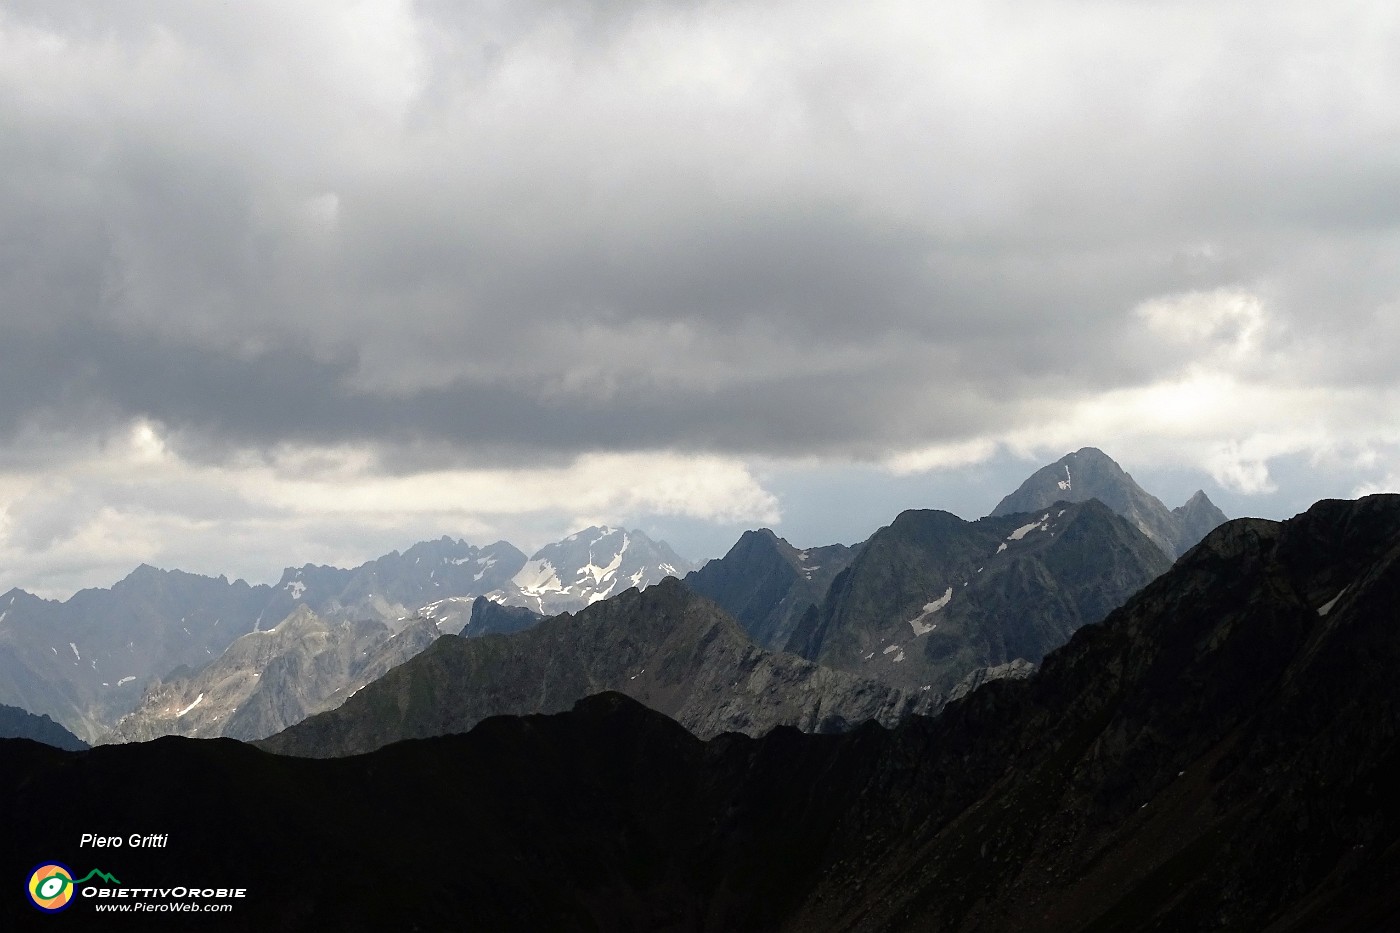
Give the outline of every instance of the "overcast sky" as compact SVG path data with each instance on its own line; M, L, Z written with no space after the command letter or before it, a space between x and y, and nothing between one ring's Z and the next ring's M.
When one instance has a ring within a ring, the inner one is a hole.
M113 581L141 562L269 582L286 563L354 563L444 532L481 544L504 537L528 549L597 521L655 530L693 559L721 554L742 528L769 525L801 545L860 540L904 507L938 507L977 518L1037 466L1084 445L1100 446L1172 506L1201 486L1229 513L1286 517L1316 500L1400 486L1400 7L1392 2L1048 2L548 2L0 0L0 583L54 596Z

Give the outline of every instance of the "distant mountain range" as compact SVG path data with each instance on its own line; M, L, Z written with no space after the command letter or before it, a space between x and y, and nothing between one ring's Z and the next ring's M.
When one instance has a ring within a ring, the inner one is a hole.
M89 741L126 741L163 735L267 737L311 714L329 709L446 633L470 636L521 631L548 614L581 610L626 590L684 574L690 589L717 602L757 644L908 691L950 695L965 678L1021 673L1081 625L1100 618L1167 565L1141 546L1141 530L1169 521L1172 540L1182 548L1220 513L1200 494L1176 512L1168 511L1100 452L1087 448L1039 471L1006 501L1040 501L1056 492L1071 500L1094 493L1119 504L1135 529L1084 502L1046 509L1038 515L990 517L971 524L946 513L908 512L863 544L797 549L766 529L745 533L728 555L697 569L639 531L592 526L527 556L504 541L481 548L444 536L348 569L311 565L287 569L274 587L142 567L110 590L86 590L62 604L15 590L0 598L0 699L56 717Z
M504 587L525 562L525 554L504 540L481 548L445 536L437 540L421 542L401 553L395 551L349 570L314 564L285 570L259 620L270 628L301 605L328 619L351 620L375 619L392 622L410 615L421 606L445 597L475 597Z
M93 741L138 701L149 681L176 668L203 666L218 656L234 639L252 630L276 596L272 587L141 566L109 589L85 589L64 602L44 600L18 589L0 596L0 701L54 718L86 741Z
M143 566L109 589L87 589L62 602L45 600L17 589L0 596L0 701L56 718L89 742L108 736L120 717L137 708L162 711L184 688L164 681L187 683L245 635L272 629L301 606L330 623L379 622L372 639L389 639L420 612L439 626L419 634L462 630L470 620L472 602L485 595L498 603L582 607L620 585L649 585L692 566L639 532L592 528L540 550L529 566L525 554L504 541L481 548L445 537L396 551L351 569L312 565L286 569L277 585L256 585ZM252 659L273 657L264 650L239 653L239 669ZM547 579L536 571L541 561L553 561L554 576ZM398 639L399 660L414 639ZM336 638L350 630L341 625L332 630ZM152 735L142 726L134 734ZM525 589L514 580L523 574Z
M966 522L945 512L906 512L864 544L849 567L837 573L821 606L809 606L789 640L789 654L759 648L720 606L693 594L697 583L730 583L715 589L763 624L781 616L811 561L768 533L750 533L724 558L681 582L667 581L642 593L630 590L576 614L554 617L518 634L462 640L445 638L338 707L299 723L263 743L271 751L317 757L362 753L392 742L467 730L490 715L563 711L585 696L615 689L671 716L702 738L731 730L757 735L781 724L808 731L840 731L869 718L891 725L910 714L937 712L948 698L990 678L1026 676L1047 652L1063 644L1078 627L1097 621L1170 566L1167 559L1146 536L1097 500L1062 504L1047 512ZM784 595L761 584L775 579L792 584ZM843 549L826 554L845 561L851 552ZM760 580L758 593L745 583Z
M758 739L725 733L705 743L670 719L616 692L592 696L557 716L491 717L469 733L395 744L364 756L322 762L266 754L235 742L176 739L72 753L17 739L0 741L0 874L22 879L40 857L80 861L75 828L109 825L117 801L124 826L160 826L180 851L112 850L100 864L128 884L155 887L195 882L247 887L250 896L220 926L245 930L304 928L664 929L816 931L1040 931L1375 930L1400 928L1400 824L1390 789L1400 780L1394 725L1399 722L1400 496L1374 496L1355 502L1324 501L1289 522L1229 521L1099 624L1082 627L1027 680L989 682L935 718L910 717L891 731L872 724L837 736L779 728ZM74 928L108 928L112 920L81 900L62 920ZM20 929L34 911L20 896L0 899L0 923ZM614 599L588 612L616 612Z

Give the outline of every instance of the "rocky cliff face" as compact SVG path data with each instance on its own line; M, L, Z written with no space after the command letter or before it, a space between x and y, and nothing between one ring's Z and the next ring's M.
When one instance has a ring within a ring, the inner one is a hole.
M835 577L849 565L857 550L840 544L808 549L797 549L768 529L746 532L724 557L708 562L703 568L686 575L684 581L693 591L714 601L732 615L755 642L772 650L783 650L805 612L822 601Z
M272 629L253 632L238 639L214 661L197 671L180 668L148 690L136 710L122 717L102 742L148 741L164 734L206 738L225 736L247 740L265 737L324 709L400 660L400 652L386 651L392 635L388 625L374 620L346 621L328 620L302 606ZM411 641L420 651L427 643L409 636L396 642L398 648Z
M904 691L759 648L717 607L673 579L641 592L629 591L574 615L555 616L520 634L466 639L443 637L432 648L367 687L336 710L316 716L262 743L268 750L315 757L361 753L401 739L465 731L489 715L563 711L583 697L605 690L617 690L673 717L696 734L708 737L727 730L759 735L777 725L792 725L808 731L841 731L869 718L891 724L910 714L938 709L944 698L930 691Z
M808 613L789 640L788 650L828 666L911 689L946 693L973 670L996 667L1021 659L1035 664L1082 626L1100 619L1169 567L1168 559L1142 534L1095 499L1080 503L1062 503L1046 511L966 522L947 512L909 511L870 538L848 570L838 576L821 608Z
M1157 498L1144 490L1113 460L1097 448L1084 448L1034 472L1016 491L1003 498L990 515L1000 516L1046 509L1061 501L1080 502L1095 498L1129 521L1156 544L1171 559L1180 556L1226 518L1202 491L1198 491L1183 506L1170 510Z

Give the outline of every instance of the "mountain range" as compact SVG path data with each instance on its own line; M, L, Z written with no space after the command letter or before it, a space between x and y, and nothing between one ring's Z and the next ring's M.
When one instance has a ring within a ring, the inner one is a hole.
M932 718L912 716L890 730L873 723L835 736L778 728L757 739L729 732L704 742L672 720L617 692L594 695L561 714L487 718L469 733L398 743L363 756L324 761L269 755L235 742L174 739L70 753L16 738L0 742L0 793L6 797L0 870L19 879L42 857L89 865L76 840L89 827L161 826L178 851L112 850L100 865L129 885L215 884L247 887L248 897L220 925L228 929L475 927L502 930L1064 931L1385 930L1400 924L1400 821L1390 789L1400 777L1394 730L1399 717L1400 496L1374 496L1354 502L1324 501L1289 522L1229 521L1100 623L1083 626L1028 679L990 681ZM110 928L114 920L81 903L63 918L68 926ZM19 896L0 901L11 927L34 915Z
M272 629L300 607L337 626L328 631L332 640L351 630L346 624L380 623L355 639L388 640L420 613L436 625L431 630L418 626L418 636L461 631L470 621L474 600L487 594L495 602L583 606L614 585L618 570L627 572L627 585L649 585L691 566L640 533L591 528L536 553L536 561L556 560L563 576L544 581L530 571L525 554L504 541L480 548L448 537L422 542L349 569L312 565L285 569L278 584L268 586L141 566L109 589L85 589L64 602L45 600L16 588L0 597L0 701L55 718L89 742L112 734L119 718L138 708L164 708L182 689L172 681L188 682L244 636ZM282 637L257 650L236 652L242 660L273 657L264 649L293 643ZM397 639L395 656L406 661L409 645L427 646L421 637ZM560 555L584 561L577 568L564 562ZM521 575L531 586L527 593L514 580ZM156 735L143 726L135 734ZM341 687L355 688L352 676Z
M441 641L422 657L409 660L447 629L439 602L424 608L393 641L384 623L324 620L303 607L273 629L240 637L220 658L196 672L178 671L151 689L103 741L147 740L164 734L261 740L289 727L267 747L312 756L359 753L399 739L466 730L490 714L562 711L585 696L608 689L629 693L706 737L726 729L756 734L781 724L819 731L849 727L870 717L891 725L906 714L934 712L971 682L1027 674L1046 651L1063 643L1076 627L1100 618L1167 567L1165 557L1126 521L1095 501L1064 505L1050 514L965 522L945 512L906 512L862 546L854 567L843 569L857 551L838 546L799 552L768 532L748 533L725 559L645 596L615 597L527 632L539 616L477 597L468 634L500 632L510 638ZM814 647L807 660L762 650L716 606L684 595L712 578L737 584L718 597L740 600L737 615L778 594L746 591L745 579L772 580L774 567L787 568L788 593L776 602L781 611L822 572L841 583L822 605L822 628L803 633ZM956 599L943 581L961 573ZM407 644L384 663L384 647ZM379 684L371 680L408 661Z
M909 715L937 710L946 698L926 691L904 691L875 680L834 671L786 654L770 652L754 644L724 611L670 578L644 591L632 589L573 614L561 614L515 635L490 635L469 639L444 636L422 653L358 692L338 708L313 716L258 744L270 751L313 758L360 754L400 740L464 732L492 715L564 711L587 696L610 690L621 692L675 719L695 734L706 738L728 731L760 735L781 724L815 732L842 731L868 719L892 725Z
M146 691L136 709L120 718L113 730L101 738L103 742L147 741L166 734L199 737L227 736L247 740L262 738L342 701L346 695L425 649L438 635L432 623L420 619L396 633L378 620L349 621L323 618L301 605L275 627L252 632L234 641L217 659L197 671L179 667Z
M94 740L138 702L149 680L179 667L200 667L217 657L235 638L252 630L275 595L272 587L141 566L109 589L83 589L65 602L44 600L18 589L0 596L0 701L51 717L87 741Z
M323 620L303 607L274 629L240 637L220 658L197 672L178 671L152 689L103 741L147 740L164 734L261 740L292 726L267 747L314 756L359 753L399 739L466 730L488 715L559 711L591 693L618 689L677 719L703 737L728 729L756 734L781 724L819 731L849 727L869 717L891 725L906 714L934 712L969 681L1027 674L1041 657L1086 622L1096 621L1167 567L1166 560L1140 532L1096 501L1057 508L1053 516L1022 516L967 523L945 512L908 512L870 538L850 572L832 572L843 584L833 588L807 661L762 649L716 605L689 595L706 571L638 596L635 590L539 625L535 614L478 597L469 628L477 637L498 629L501 638L444 639L417 659L443 630L426 609L392 640L384 623ZM750 551L783 554L785 544L768 533L746 535ZM710 566L729 567L728 579L742 579L743 569L765 571L762 559L739 564L732 555ZM950 574L963 574L956 597L928 598ZM790 568L812 564L789 548ZM402 643L410 647L384 661L384 652ZM845 559L849 550L823 549ZM379 684L370 682L403 663Z
M348 569L311 565L287 569L274 587L142 567L110 590L87 590L60 604L12 590L0 612L0 698L58 717L90 741L127 741L163 735L266 737L316 712L327 710L448 632L470 636L521 631L548 613L579 609L691 568L667 546L637 531L591 526L528 557L505 541L479 548L444 536ZM965 678L1021 673L1080 625L1097 619L1166 567L1106 510L1079 503L1020 518L1001 516L970 524L946 513L907 512L862 544L798 549L766 529L745 533L728 555L686 575L687 585L731 614L756 643L905 690L951 695ZM1074 492L1092 491L1132 506L1156 502L1100 452L1085 448L1058 465L1082 479ZM1022 497L1054 463L1023 484ZM1191 512L1204 523L1214 506ZM1195 524L1174 529L1179 541Z
M670 579L642 593L631 590L572 615L557 616L515 635L442 640L340 706L294 725L262 744L274 752L319 757L363 753L394 741L465 731L489 715L559 712L595 692L618 690L673 718L702 738L731 730L755 736L782 724L816 732L845 730L869 718L891 726L909 714L936 712L965 682L1026 675L1048 651L1063 644L1078 627L1100 619L1169 567L1167 559L1144 534L1096 500L1062 504L1047 513L965 521L945 512L906 512L864 544L849 567L837 573L821 606L809 609L790 640L805 657L762 649L718 604L695 594L697 580L738 582L719 594L752 609L763 604L743 582L742 567L753 567L762 581L774 579L772 560L791 571L812 563L770 534L748 534L730 554L757 553L747 564L726 556L723 575L701 571L680 582ZM750 618L769 621L772 612Z

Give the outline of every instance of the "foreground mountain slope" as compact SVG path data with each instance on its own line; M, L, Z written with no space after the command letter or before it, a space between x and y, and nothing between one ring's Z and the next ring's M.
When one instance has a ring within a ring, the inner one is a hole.
M850 564L858 549L839 544L799 550L767 529L745 532L727 554L684 576L684 582L693 591L714 601L732 615L755 642L770 649L783 650L806 610L821 603L835 577Z
M867 801L857 822L880 821L869 809L917 799L928 815L921 831L907 838L888 823L844 854L848 860L879 859L881 867L854 886L836 870L825 873L823 903L808 902L797 926L861 929L1015 929L1031 917L1042 930L1201 929L1344 929L1342 918L1322 913L1341 903L1356 917L1394 914L1400 866L1387 852L1400 838L1400 812L1384 789L1400 777L1393 739L1400 716L1400 689L1391 673L1400 656L1394 633L1400 610L1400 496L1381 496L1354 503L1325 501L1287 524L1244 519L1223 526L1102 625L1084 629L1028 682L991 684L931 723L910 727L943 753Z
M1095 499L1080 503L1060 503L1042 512L965 521L947 512L905 511L863 545L851 566L837 577L820 609L808 612L788 642L788 650L822 664L911 689L928 688L944 694L971 671L1023 659L1036 663L1083 625L1098 621L1170 566L1168 560L1144 535Z
M1170 510L1157 498L1144 490L1112 459L1096 448L1086 447L1036 471L1016 490L1002 499L989 515L994 517L1046 509L1059 501L1082 502L1092 498L1097 499L1131 522L1173 559L1181 555L1212 529L1226 521L1226 517L1199 489L1184 506Z
M619 693L591 697L564 715L490 718L469 734L397 744L369 755L323 762L266 755L235 742L171 739L73 754L20 740L0 741L0 793L6 797L0 871L21 878L41 858L62 858L84 872L98 862L76 846L80 831L106 825L163 827L179 851L108 851L100 864L128 885L217 884L248 887L248 898L217 924L223 929L384 928L535 930L1047 931L1384 930L1400 923L1400 807L1397 803L1400 641L1400 496L1318 504L1287 524L1243 519L1221 528L1102 624L1083 628L1028 681L989 683L933 720L915 716L891 732L872 725L841 735L807 735L781 728L758 740L729 734L706 743ZM62 919L70 928L124 927L81 902ZM33 918L20 896L0 900L4 921ZM182 927L182 917L154 916L124 928Z
M0 791L17 804L0 814L8 845L0 851L0 870L23 879L40 858L59 858L83 873L98 865L130 887L206 884L247 889L231 914L202 918L198 926L229 930L679 930L771 929L820 860L832 815L850 801L865 744L781 730L764 744L733 734L706 745L676 723L615 692L590 698L562 716L493 717L468 734L401 743L366 756L328 760L272 756L228 739L205 741L168 737L143 745L104 746L80 757L21 740L0 741ZM84 826L159 826L170 835L170 850L123 848L97 857L76 845ZM98 914L82 899L60 918L68 929L189 929L188 916ZM0 899L0 923L19 930L34 923L35 910L17 893ZM789 794L784 778L821 769L831 784ZM72 803L44 816L37 805L42 787ZM103 798L86 792L100 779Z
M361 753L401 739L464 732L489 715L563 711L585 696L615 689L671 716L701 737L728 731L760 734L777 725L795 725L807 731L840 731L869 718L888 723L942 705L942 696L929 692L908 692L759 648L717 607L672 579L643 591L630 590L578 613L550 618L521 633L466 639L444 636L427 651L364 688L341 707L315 716L261 743L269 751L317 757Z

